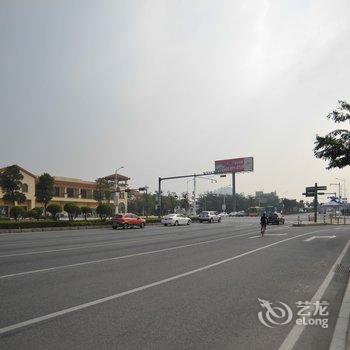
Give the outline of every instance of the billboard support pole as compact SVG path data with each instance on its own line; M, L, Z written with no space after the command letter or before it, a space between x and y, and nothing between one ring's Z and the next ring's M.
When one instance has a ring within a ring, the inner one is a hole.
M193 214L195 217L197 212L196 209L197 209L196 206L197 206L196 201L197 203L196 198L196 174L194 174L194 184L193 199Z
M236 183L235 174L233 171L232 176L232 192L233 200L232 198L233 202L233 210L231 211L236 211Z

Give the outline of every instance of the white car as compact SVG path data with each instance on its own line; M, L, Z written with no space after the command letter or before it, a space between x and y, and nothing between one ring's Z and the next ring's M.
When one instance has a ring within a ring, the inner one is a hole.
M163 217L162 218L161 222L164 226L173 225L171 226L186 225L190 225L191 223L191 219L182 214L178 214L174 213L175 214L169 214Z

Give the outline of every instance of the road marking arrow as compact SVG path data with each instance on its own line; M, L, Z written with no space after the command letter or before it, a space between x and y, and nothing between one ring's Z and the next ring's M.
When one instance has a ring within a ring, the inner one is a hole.
M337 237L334 235L330 236L313 236L304 240L305 242L309 242L315 239L332 239Z

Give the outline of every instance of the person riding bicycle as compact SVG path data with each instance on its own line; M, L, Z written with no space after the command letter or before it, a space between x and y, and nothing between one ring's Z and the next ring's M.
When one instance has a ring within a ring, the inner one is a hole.
M261 217L260 219L261 229L261 235L263 236L265 232L268 222L268 218L265 212L264 212Z

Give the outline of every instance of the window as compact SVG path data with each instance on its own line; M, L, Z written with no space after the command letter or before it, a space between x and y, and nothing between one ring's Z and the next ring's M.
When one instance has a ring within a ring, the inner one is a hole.
M74 188L67 188L67 197L70 198L74 198Z
M27 193L28 193L28 185L24 183L22 185L22 192Z
M55 191L54 195L55 197L59 197L60 195L60 188L59 187L55 187L54 190Z
M83 199L87 198L87 190L85 189L81 189L81 198L85 198Z
M120 192L119 194L119 198L122 199L126 198L124 197L125 193L124 192Z

